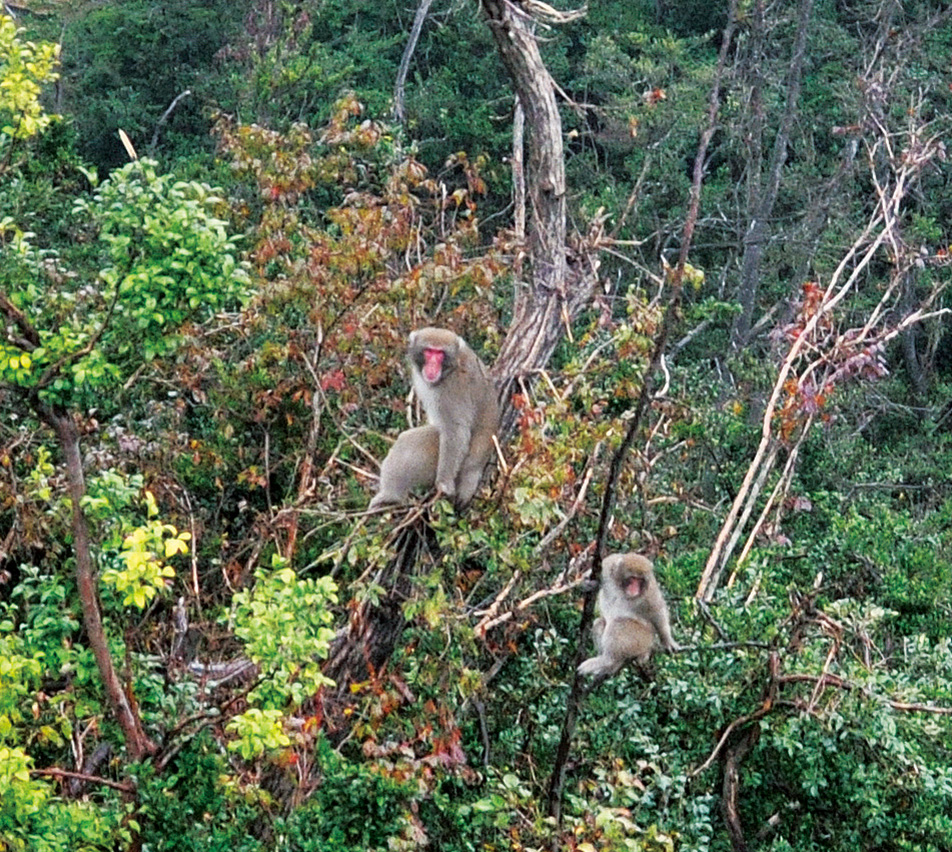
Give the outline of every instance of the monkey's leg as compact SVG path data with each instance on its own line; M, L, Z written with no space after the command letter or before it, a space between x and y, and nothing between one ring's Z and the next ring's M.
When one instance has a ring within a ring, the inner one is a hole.
M591 630L594 642L597 649L600 655L604 648L603 639L606 623L604 617L599 617L594 620Z
M648 661L653 647L655 631L653 627L641 618L612 618L607 624L602 638L603 654L618 661L618 667L630 659L637 659L642 662Z
M371 509L384 505L405 503L412 491L432 489L436 481L437 457L439 450L439 432L434 426L428 425L404 431L400 434L381 465L378 490L370 504Z

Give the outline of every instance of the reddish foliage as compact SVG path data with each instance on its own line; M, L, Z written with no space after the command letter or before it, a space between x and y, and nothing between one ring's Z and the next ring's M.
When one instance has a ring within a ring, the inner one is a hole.
M829 420L828 404L839 386L850 380L872 381L887 375L883 344L870 341L865 329L852 329L838 333L835 324L835 314L822 310L828 293L815 282L809 281L802 285L802 297L793 322L773 332L774 341L783 339L791 343L809 333L810 338L802 349L798 363L799 371L783 384L784 399L777 410L778 432L783 441L791 442L809 419L819 416L821 420Z

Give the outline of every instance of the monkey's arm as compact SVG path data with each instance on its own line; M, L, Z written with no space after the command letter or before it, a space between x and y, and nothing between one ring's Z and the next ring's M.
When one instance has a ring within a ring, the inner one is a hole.
M652 617L652 621L662 646L667 651L672 652L677 651L681 648L674 639L671 631L669 614L666 606L663 606L656 609Z
M470 429L467 424L457 421L443 422L439 438L439 453L436 480L437 488L447 496L454 496L456 492L456 480L468 452L471 438Z

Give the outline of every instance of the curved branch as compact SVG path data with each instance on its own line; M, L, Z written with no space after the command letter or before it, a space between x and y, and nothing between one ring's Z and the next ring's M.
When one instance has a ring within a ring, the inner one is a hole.
M402 56L395 83L394 92L394 118L402 125L405 121L405 86L411 60L416 48L424 23L433 0L420 0L415 15L409 39Z
M49 777L65 779L73 779L105 786L128 793L135 792L135 786L130 782L118 782L98 776L55 768L30 769L30 775L36 777Z
M191 89L186 89L175 97L169 106L157 122L155 129L148 148L149 154L153 154L158 142L159 137L161 130L182 99L192 94Z

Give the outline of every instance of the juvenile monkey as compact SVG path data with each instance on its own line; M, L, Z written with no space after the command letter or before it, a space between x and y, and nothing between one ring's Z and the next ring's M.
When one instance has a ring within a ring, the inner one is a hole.
M631 658L646 663L653 649L656 635L666 650L675 651L679 647L672 637L668 611L661 589L654 575L652 563L640 554L613 554L602 561L602 580L597 602L600 615L593 624L593 635L598 655L582 662L578 670L579 674L610 676L614 674Z
M484 365L460 336L446 329L429 327L414 331L409 338L408 357L413 388L427 416L428 425L401 433L382 464L378 492L371 502L370 509L391 502L403 502L410 491L416 488L435 486L444 496L452 498L457 507L465 506L476 492L483 472L494 453L493 437L499 426L499 412L495 389Z

